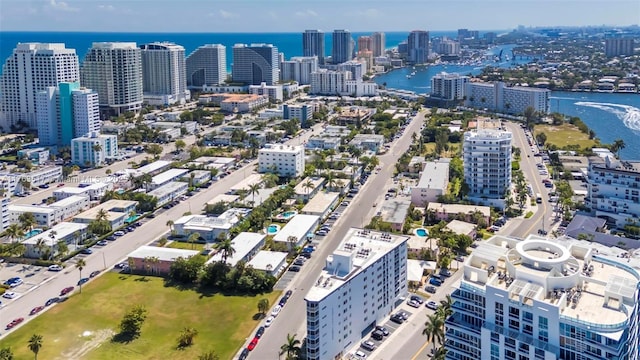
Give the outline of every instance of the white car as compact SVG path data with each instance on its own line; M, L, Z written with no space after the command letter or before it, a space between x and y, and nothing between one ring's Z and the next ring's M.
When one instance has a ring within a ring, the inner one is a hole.
M276 318L282 309L283 308L279 305L276 305L273 309L271 313L271 315Z
M113 233L115 234L113 235L118 236L123 236L126 234L122 231L117 231Z
M6 291L3 295L3 297L9 299L13 299L17 297L17 294L14 292L10 291Z
M437 310L438 308L438 306L436 302L434 301L429 301L424 305L428 308L433 310Z
M416 308L417 308L421 305L416 301L414 300L410 300L406 303L410 306Z
M361 351L358 350L357 352L356 350L355 357L358 359L366 359L366 354Z
M271 325L275 319L273 316L269 316L265 321L264 326L267 327L271 326Z
M54 265L50 265L48 268L49 271L62 271L63 269L63 267L57 264L52 264Z

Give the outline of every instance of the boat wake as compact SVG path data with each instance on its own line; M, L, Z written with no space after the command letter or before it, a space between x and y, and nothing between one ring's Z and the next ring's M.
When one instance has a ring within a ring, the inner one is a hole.
M628 128L635 131L640 131L640 109L633 106L626 105L620 104L606 103L588 102L576 102L575 105L590 107L599 109L613 114L623 121L624 125Z

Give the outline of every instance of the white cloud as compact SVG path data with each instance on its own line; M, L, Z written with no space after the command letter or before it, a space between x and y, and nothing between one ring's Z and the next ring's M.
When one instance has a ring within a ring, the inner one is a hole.
M222 10L219 10L219 14L222 18L227 19L229 19L235 17L235 14L232 13L228 11L224 10L220 9Z
M98 9L100 10L109 11L114 11L115 9L113 5L98 5Z
M68 2L54 0L50 0L49 2L49 6L54 9L58 10L71 12L75 12L79 11L79 9L74 7L69 6Z
M294 14L298 17L302 17L304 18L311 17L317 17L318 15L315 11L308 9L305 11L298 11Z

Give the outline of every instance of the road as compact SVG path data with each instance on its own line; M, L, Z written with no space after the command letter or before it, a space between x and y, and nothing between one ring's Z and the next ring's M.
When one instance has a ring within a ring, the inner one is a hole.
M143 220L143 225L134 231L123 236L103 247L93 246L94 253L88 256L78 255L85 259L86 265L82 272L82 277L87 277L91 272L100 270L111 269L116 264L125 260L127 255L139 247L153 242L169 231L166 225L168 220L176 220L187 212L199 213L208 201L218 195L226 193L232 186L240 182L246 177L248 172L253 172L257 161L255 160L217 182L207 189L196 193L187 200L168 210L161 209L155 218ZM3 306L0 310L0 326L5 325L15 318L24 317L25 321L22 326L32 318L28 315L32 308L42 305L50 298L57 297L62 289L68 286L74 286L78 281L80 277L79 271L75 268L75 258L67 262L65 270L51 275L47 274L47 278L43 283L35 284L31 287L24 284L13 290L21 296L12 300L2 299ZM313 131L305 131L287 143L292 145L305 142L315 132L319 131L322 125L318 124ZM127 167L127 160L122 164L115 164L111 166ZM0 279L9 278L3 275L2 268L0 268ZM0 339L7 333L2 327ZM95 172L104 174L104 169L100 169ZM39 191L31 196L40 195ZM40 273L46 270L41 268Z
M411 136L414 132L419 133L424 120L424 112L414 117L400 138L394 142L386 154L379 156L381 170L377 174L373 173L343 214L334 225L329 235L324 238L310 260L306 262L302 270L292 282L290 288L293 294L278 317L262 337L256 349L249 355L249 359L274 359L279 352L281 345L285 343L287 334L297 334L299 339L306 337L306 305L304 297L310 288L315 282L325 265L325 258L332 253L351 227L362 227L364 222L369 220L374 204L384 198L386 183L393 175L395 165L399 157L408 150L411 143Z

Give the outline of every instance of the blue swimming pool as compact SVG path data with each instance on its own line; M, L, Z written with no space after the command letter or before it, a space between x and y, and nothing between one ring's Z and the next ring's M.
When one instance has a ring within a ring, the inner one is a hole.
M24 238L27 239L37 235L43 232L43 230L41 229L33 229L26 233L25 232Z
M428 232L427 230L423 228L418 228L420 229L416 229L414 232L417 236L424 237L428 237Z
M267 226L267 234L269 235L273 235L280 231L280 226L274 224Z

